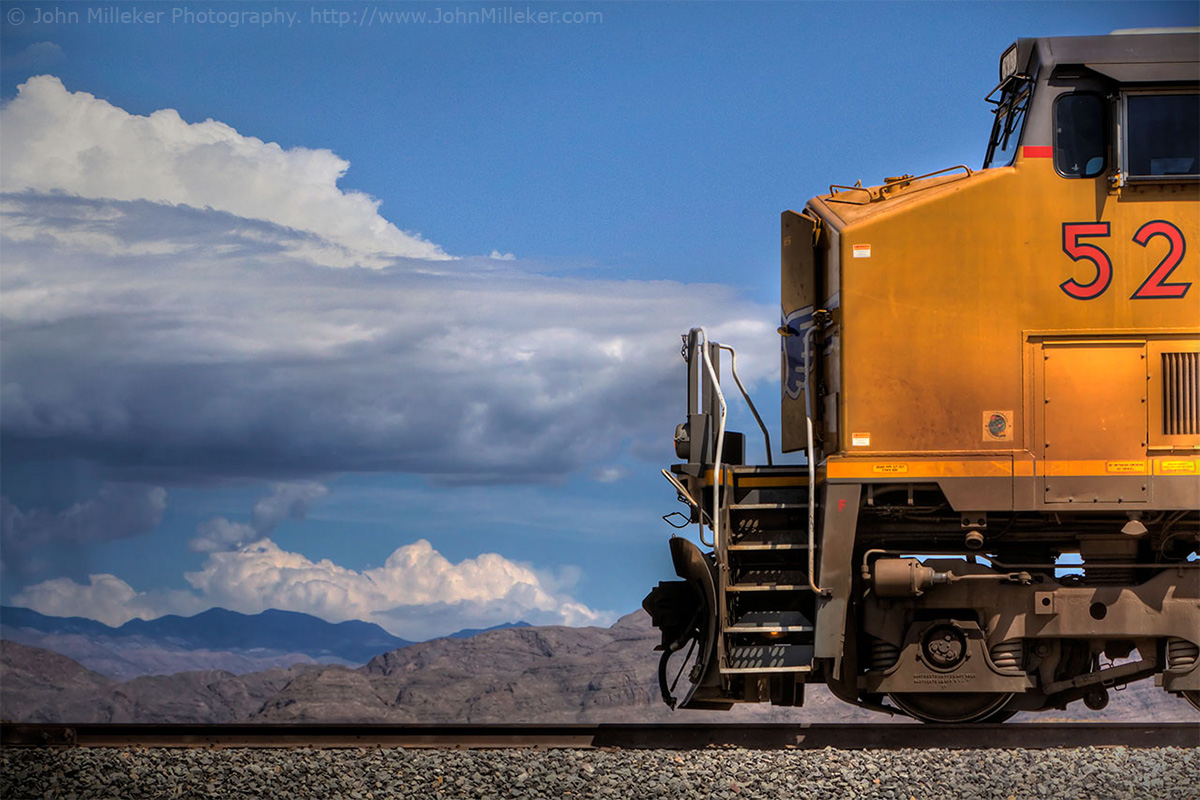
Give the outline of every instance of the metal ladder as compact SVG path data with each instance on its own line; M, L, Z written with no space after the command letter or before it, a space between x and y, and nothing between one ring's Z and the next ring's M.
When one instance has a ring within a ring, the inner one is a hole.
M808 502L808 479L805 466L774 467L736 466L725 468L728 503L723 503L723 533L716 545L719 573L720 640L718 651L720 672L728 674L754 674L812 671L816 595L810 588L807 528Z

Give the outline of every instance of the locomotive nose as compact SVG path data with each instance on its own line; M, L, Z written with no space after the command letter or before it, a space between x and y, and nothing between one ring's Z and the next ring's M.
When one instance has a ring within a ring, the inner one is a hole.
M662 642L655 650L667 650L687 633L693 620L702 608L702 604L693 587L685 580L660 582L642 601L642 607L651 617L652 624L662 633Z
M684 580L660 582L643 600L642 607L651 617L653 625L662 632L662 641L659 650L673 651L678 642L691 639L690 633L707 630L715 598L712 565L693 543L680 537L672 537L669 544L676 573Z
M663 700L670 707L722 710L730 707L730 702L722 697L716 669L716 594L713 562L694 543L680 537L673 537L669 542L676 573L685 580L661 582L643 600L642 606L651 616L653 624L662 632L662 642L656 649L662 652L658 669L658 677ZM687 679L680 688L680 680L686 675Z

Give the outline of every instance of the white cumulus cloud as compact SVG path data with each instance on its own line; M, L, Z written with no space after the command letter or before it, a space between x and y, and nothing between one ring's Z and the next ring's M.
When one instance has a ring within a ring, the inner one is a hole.
M289 148L243 135L228 125L212 120L189 124L173 109L162 109L147 116L134 115L88 93L68 91L57 77L45 75L28 79L0 112L5 144L0 153L0 186L5 191L59 191L83 197L149 201L225 211L249 219L262 220L321 237L325 246L309 248L309 256L329 266L384 266L395 256L439 260L450 258L441 248L416 234L402 231L378 214L379 202L364 193L339 189L337 184L350 164L327 149Z
M88 584L81 584L68 578L56 578L28 586L14 596L12 602L18 606L32 609L48 616L79 617L97 620L110 626L116 627L132 619L153 619L168 613L191 616L207 608L199 598L185 591L155 592L137 592L125 581L111 574L94 574L88 576Z
M423 539L396 549L381 567L356 572L326 559L314 561L298 553L283 550L268 537L233 551L211 553L200 570L185 575L193 591L140 592L114 575L91 575L86 585L62 577L26 587L13 597L13 603L54 616L85 616L116 626L134 618L153 618L167 613L190 614L215 606L250 614L273 608L309 613L332 622L354 619L375 621L399 637L418 640L446 634L465 627L480 628L520 620L536 624L607 625L617 618L613 612L594 610L572 598L555 579L492 552L452 563Z

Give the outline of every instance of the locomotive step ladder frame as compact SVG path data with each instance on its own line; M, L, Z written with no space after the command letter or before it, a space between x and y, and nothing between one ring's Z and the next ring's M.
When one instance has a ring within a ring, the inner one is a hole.
M734 349L708 340L704 329L694 328L685 338L683 355L688 364L687 421L676 433L676 453L689 461L662 472L692 509L691 520L700 526L700 542L712 548L716 571L717 618L716 664L721 675L738 675L812 672L818 587L815 574L814 505L809 489L815 477L810 446L808 465L773 466L768 432L737 374ZM744 438L725 429L727 407L720 383L720 350L730 353L732 375L763 433L767 451L768 466L744 466ZM704 538L705 523L713 530L711 542Z

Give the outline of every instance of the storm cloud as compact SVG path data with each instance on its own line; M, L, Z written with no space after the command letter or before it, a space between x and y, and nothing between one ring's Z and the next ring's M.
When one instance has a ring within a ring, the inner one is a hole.
M20 510L5 498L0 498L0 529L6 554L46 545L72 546L139 535L158 526L167 504L167 494L163 488L113 484L102 486L96 496L86 501L77 503L60 512L52 512L42 509Z
M4 370L0 393L0 430L7 460L20 457L81 458L104 465L120 479L181 481L226 476L301 478L340 472L406 472L459 481L543 481L610 460L624 443L663 435L679 412L678 335L697 319L717 320L716 333L773 343L763 313L726 288L665 282L595 281L527 274L490 259L431 262L400 261L384 269L327 269L304 257L309 235L220 212L156 204L25 193L3 196L5 270L0 277ZM760 378L774 371L776 354L750 352L743 357L743 377Z
M0 496L0 572L18 575L41 569L47 556L57 551L64 551L71 554L80 548L97 543L142 535L154 529L161 521L167 505L167 493L163 488L121 484L104 484L95 495L61 510L38 508L20 509L5 496Z

